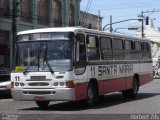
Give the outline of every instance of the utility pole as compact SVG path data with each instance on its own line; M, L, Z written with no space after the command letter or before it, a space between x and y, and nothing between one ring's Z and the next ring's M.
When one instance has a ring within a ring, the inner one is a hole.
M13 63L15 52L15 44L16 38L17 24L16 26L17 22L17 7L16 9L17 5L17 0L13 0L12 6L13 4L12 15L12 55L11 53L12 56L11 61L12 59L12 63L11 67L13 70L13 65L14 61Z
M97 28L99 30L101 30L101 26L100 17L100 10L98 10L98 16L97 21L98 19Z
M13 5L12 14L12 49L11 47L12 51L12 59L11 57L12 63L11 67L13 68L14 67L13 65L14 61L13 63L15 52L15 44L16 40L17 28L17 18L18 14L17 16L18 8L19 4L23 1L22 0L18 1L17 0L13 0L12 5Z
M112 14L110 17L110 32L112 33L113 30L112 25Z
M141 35L143 39L144 35L144 20L142 20L142 24L141 28L142 26L141 30L142 29ZM144 12L142 10L141 15L142 19L144 18Z

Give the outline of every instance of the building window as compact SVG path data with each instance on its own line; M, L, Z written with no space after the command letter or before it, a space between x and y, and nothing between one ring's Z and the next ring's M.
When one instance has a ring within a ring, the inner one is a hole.
M9 10L10 12L9 7L9 0L0 0L0 17L10 17Z
M69 26L74 26L75 24L75 9L73 5L71 3L69 13Z
M61 10L62 6L60 1L58 0L54 0L53 7L54 5L53 9L54 19L54 26L57 27L61 27L62 25L62 12L61 14L62 11Z
M47 0L38 0L38 16L37 14L38 19L38 23L41 24L47 25L48 23L48 10L49 6L48 2L50 1Z
M32 6L31 8L32 4L32 0L22 0L21 7L21 20L24 21L31 22L32 19L30 18L32 18L31 14Z

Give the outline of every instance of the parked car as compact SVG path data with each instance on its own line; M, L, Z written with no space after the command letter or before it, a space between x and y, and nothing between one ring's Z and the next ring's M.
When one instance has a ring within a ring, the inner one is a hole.
M1 97L6 97L11 96L11 88L10 90L11 86L10 88L11 84L10 79L10 74L6 74L8 73L4 74L0 74L0 97L3 98Z

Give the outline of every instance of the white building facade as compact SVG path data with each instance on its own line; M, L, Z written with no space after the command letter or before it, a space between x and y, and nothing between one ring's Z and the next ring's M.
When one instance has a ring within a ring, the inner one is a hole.
M153 21L151 18L149 21L149 25L146 25L146 26L144 30L144 37L151 40L152 45L151 47L152 51L153 67L154 70L157 74L159 67L160 69L160 26L159 28L155 28L154 25ZM141 30L139 30L136 34L136 36L140 37L141 35Z

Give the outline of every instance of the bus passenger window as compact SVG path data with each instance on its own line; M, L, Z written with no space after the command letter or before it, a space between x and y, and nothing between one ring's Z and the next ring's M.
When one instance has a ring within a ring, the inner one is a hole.
M142 59L143 55L142 51L142 47L141 42L137 41L135 43L135 59L139 60Z
M111 42L111 38L107 37L100 37L100 41L101 51L101 59L104 60L112 60L113 58L112 49Z
M124 45L125 51L124 50L125 54L125 59L128 60L133 60L134 58L134 48L133 41L131 40L125 40L125 47Z
M118 38L114 38L112 41L113 53L113 59L118 60L123 60L125 58L123 48L123 40Z
M95 36L88 35L87 38L87 51L88 59L91 60L99 60L100 58L99 51L99 47L98 38L99 37Z
M144 42L142 43L143 53L143 58L144 60L148 60L151 59L150 46L148 42Z

